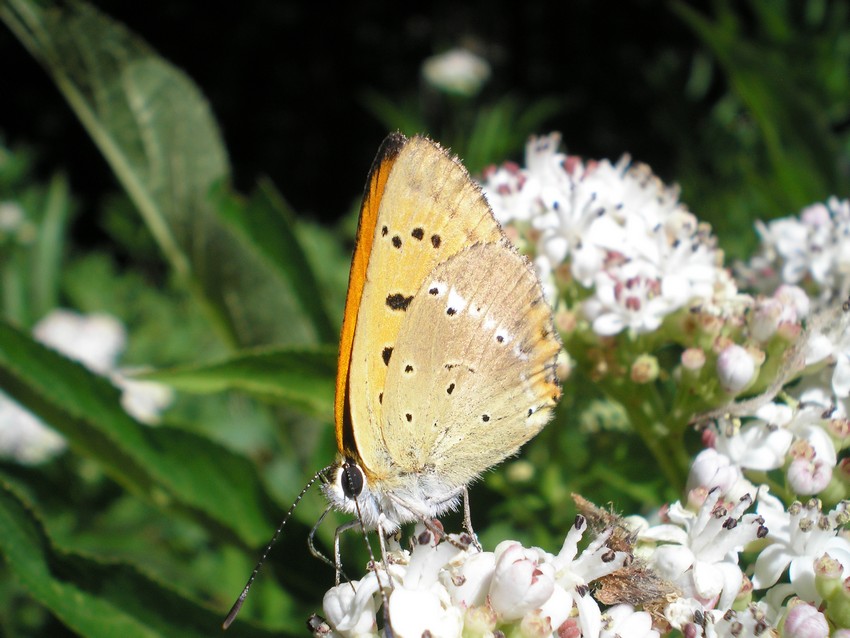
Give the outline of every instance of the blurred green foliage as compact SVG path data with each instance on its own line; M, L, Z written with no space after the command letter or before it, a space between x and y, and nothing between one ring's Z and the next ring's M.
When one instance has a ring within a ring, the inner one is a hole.
M332 460L336 451L330 424L336 335L340 323L354 218L350 215L335 229L299 217L270 182L262 180L248 197L232 190L232 171L216 121L194 83L124 27L85 4L0 0L0 18L45 68L110 165L123 190L104 200L101 230L107 241L93 249L76 244L68 229L76 207L61 166L50 180L36 177L28 151L0 147L0 203L14 204L24 219L11 230L0 228L0 387L69 438L71 451L38 468L0 462L0 631L2 635L205 636L214 632L281 516L308 477ZM752 0L744 5L718 2L705 14L680 1L668 6L695 38L687 85L672 85L669 59L636 70L651 92L680 92L681 111L647 115L671 118L660 126L678 145L674 174L694 212L714 225L729 255L744 256L753 247L752 219L789 214L810 202L848 194L848 136L850 29L846 4L822 0L800 3ZM682 486L665 483L645 445L626 426L627 417L578 371L566 385L556 420L516 458L490 474L473 491L473 516L485 547L509 536L556 551L575 514L572 492L628 513L647 511L678 495ZM568 95L444 95L422 84L412 94L362 94L361 101L387 129L426 132L450 146L475 170L520 154L526 137L570 110ZM155 377L181 390L180 398L157 429L138 424L120 409L117 391L103 380L33 341L27 334L38 319L57 306L112 313L128 326L130 339L122 364L159 367ZM243 635L300 634L334 575L306 552L305 537L325 505L316 493L303 502L267 563L232 634ZM351 534L342 547L349 572L356 574L366 561L361 539ZM319 542L327 554L333 528L343 519L335 517L321 528ZM681 115L694 103L705 107L698 127Z

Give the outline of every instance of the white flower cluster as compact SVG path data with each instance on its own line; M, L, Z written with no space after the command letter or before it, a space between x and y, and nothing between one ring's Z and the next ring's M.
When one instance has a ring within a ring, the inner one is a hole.
M626 605L618 605L603 612L589 591L592 583L622 568L630 558L625 552L615 551L607 546L610 530L594 538L582 552L578 545L587 530L587 520L578 516L559 553L555 556L539 548L526 548L516 541L502 541L493 552L479 551L453 535L451 541L436 540L432 533L419 526L411 550L396 549L387 555L387 569L380 563L361 580L342 584L331 589L324 598L325 625L323 635L350 637L378 636L382 589L388 598L388 619L397 638L443 637L511 635L657 638L650 615Z
M92 372L108 377L122 392L121 404L127 412L140 421L150 424L157 423L160 413L174 400L171 389L161 384L131 379L115 364L126 343L126 330L118 320L106 314L80 315L69 310L57 309L46 316L34 327L33 334L38 341L83 364ZM64 438L0 391L0 457L10 458L24 464L39 464L51 459L67 447Z
M665 186L645 164L633 164L627 155L614 164L607 161L589 162L558 152L559 134L531 139L526 148L526 168L509 163L485 172L483 190L500 223L529 224L535 241L536 264L550 296L554 300L553 275L567 264L572 279L593 293L581 306L596 333L606 337L627 329L638 334L656 330L667 315L679 310L695 298L711 299L718 295L733 295L735 291L710 231L678 201L678 189Z
M753 287L775 286L781 282L802 286L810 293L818 304L827 304L846 299L850 291L850 200L831 197L824 203L817 203L804 208L798 216L779 218L766 223L756 222L756 228L762 240L760 253L746 266L742 267L742 272Z
M535 258L568 350L581 362L599 363L593 374L613 376L618 384L646 384L660 377L655 351L675 344L682 354L668 377L676 386L678 420L700 414L704 447L691 464L684 500L662 508L653 521L632 515L619 523L629 526L631 543L625 548L604 531L580 553L578 543L588 526L580 516L557 557L507 540L490 553L438 544L426 532L411 552L396 551L362 581L337 587L325 598L326 633L343 636L376 635L383 587L389 600L387 616L397 636L552 636L578 638L677 635L693 638L778 636L798 638L850 637L850 510L850 299L850 201L834 199L805 208L799 216L757 225L763 244L756 258L738 269L741 290L725 269L711 233L679 202L677 190L664 186L646 166L628 160L590 162L558 152L559 136L551 135L528 143L525 168L509 163L485 173L484 191L500 221ZM633 560L652 574L652 605L636 597L599 595L617 570L639 580L639 572L627 572ZM671 415L659 413L652 417L661 424Z

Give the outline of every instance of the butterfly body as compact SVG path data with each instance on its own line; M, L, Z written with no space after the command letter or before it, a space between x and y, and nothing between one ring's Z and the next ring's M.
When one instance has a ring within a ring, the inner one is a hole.
M365 526L390 532L405 522L430 519L456 507L467 485L489 468L512 455L545 425L560 394L554 363L560 347L549 309L532 266L509 244L481 192L460 163L439 146L423 137L406 138L398 134L388 137L373 164L362 208L341 337L335 410L340 458L324 491L333 507L359 515Z

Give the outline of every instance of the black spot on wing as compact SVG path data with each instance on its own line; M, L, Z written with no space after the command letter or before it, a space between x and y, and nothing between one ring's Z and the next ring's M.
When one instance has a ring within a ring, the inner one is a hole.
M400 249L402 245L402 241L400 237L398 235L394 235L392 239L392 244L396 249Z
M419 227L412 229L411 236L418 240L422 240L424 236L424 230L420 227Z
M390 309L395 310L406 311L415 296L412 295L406 296L401 293L395 293L387 296L386 300L386 304Z
M393 351L393 347L385 347L382 352L382 358L385 365L388 365Z
M435 249L440 247L441 243L441 238L439 235L435 234L430 237L432 245Z

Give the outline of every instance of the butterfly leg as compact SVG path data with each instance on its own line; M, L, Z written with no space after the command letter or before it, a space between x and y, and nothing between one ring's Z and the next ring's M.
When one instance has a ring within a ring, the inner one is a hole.
M464 509L463 523L464 527L471 537L472 543L478 551L482 551L482 547L474 532L471 520L471 512L469 502L469 495L467 487L463 486L463 511Z
M352 520L337 527L334 534L334 558L333 565L335 569L335 585L339 586L340 582L341 576L345 576L341 566L340 539L342 533L346 531L360 526L360 522L357 520Z

